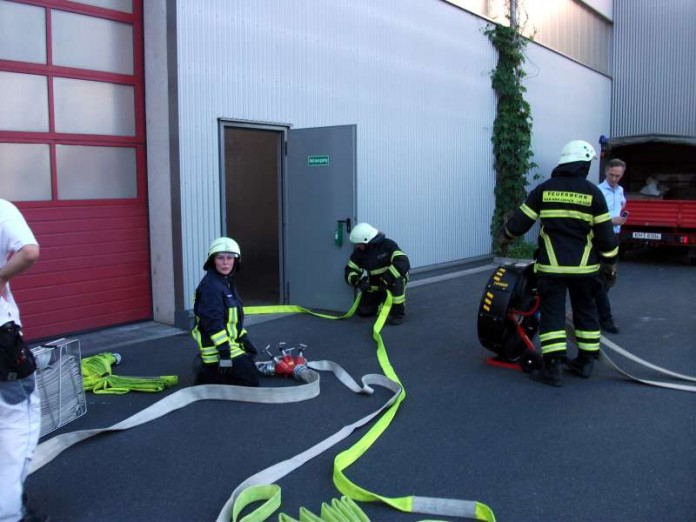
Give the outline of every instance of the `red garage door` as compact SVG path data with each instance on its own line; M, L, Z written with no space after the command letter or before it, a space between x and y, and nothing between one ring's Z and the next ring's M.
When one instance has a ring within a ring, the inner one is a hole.
M142 54L142 8L140 0L96 0L79 2L59 0L33 1L0 1L1 34L0 39L0 196L13 202L23 211L41 246L41 258L35 268L13 280L12 287L19 303L26 336L30 339L46 338L152 318L151 301L145 160Z

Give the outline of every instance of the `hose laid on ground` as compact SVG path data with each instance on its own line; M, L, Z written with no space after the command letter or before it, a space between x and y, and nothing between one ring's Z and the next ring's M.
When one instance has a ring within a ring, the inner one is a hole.
M380 333L387 319L393 300L392 294L387 290L386 297L373 327L373 338L377 346L377 358L386 378L400 387L401 391L382 416L358 442L335 457L334 462L333 479L337 489L347 497L357 501L370 502L382 502L399 511L441 516L459 517L494 522L495 518L492 510L485 504L475 501L446 498L411 496L397 497L386 497L367 490L350 481L344 472L364 454L389 426L406 395L405 391L389 360L384 342ZM247 505L243 496L247 488L269 484L284 476L298 466L286 468L285 463L279 463L245 480L236 488L218 516L217 522L238 521L237 517ZM361 295L360 293L350 311L343 316L337 317L321 314L293 305L245 307L245 314L268 314L301 312L330 319L343 319L351 316L357 308ZM253 512L239 522L261 522L267 519ZM347 518L345 522L357 522L360 520ZM311 449L301 455L307 456ZM310 367L315 368L314 364L310 363Z
M124 394L130 391L149 392L160 392L167 388L174 386L178 383L178 376L140 377L126 377L113 375L112 367L120 362L120 355L107 352L81 359L81 371L83 379L83 389L98 394Z
M696 377L686 375L671 371L653 364L638 357L619 346L604 336L600 336L600 342L603 347L600 351L600 356L599 361L603 362L610 368L616 371L629 379L643 384L682 391L692 392L696 392L696 385L691 385L644 379L635 376L620 368L609 356L607 352L611 351L628 359L633 361L643 367L651 369L660 374L680 380L691 382L696 382ZM574 340L574 325L571 311L566 312L566 325L570 340Z
M237 487L219 515L217 520L235 520L248 504L267 500L252 513L242 518L239 522L258 522L267 519L279 506L280 496L275 494L274 482L346 438L356 429L385 413L360 441L334 459L334 482L344 495L366 501L380 501L402 511L467 518L495 522L495 517L489 507L479 502L454 499L408 496L397 498L382 497L357 486L345 477L343 471L360 457L375 441L389 425L405 396L402 386L389 362L384 344L379 333L385 322L391 307L392 296L387 292L387 298L373 327L373 336L377 342L379 362L386 375L374 374L365 375L360 386L338 365L330 361L316 361L307 363L312 370L332 371L337 378L354 392L368 395L373 393L372 386L382 386L391 392L390 398L377 410L340 430L302 453L268 468L250 477ZM173 393L132 416L107 428L83 430L59 435L44 442L37 447L31 466L31 474L55 458L64 450L90 437L107 432L125 430L143 424L200 400L232 400L275 404L303 401L319 395L319 374L315 371L307 371L307 383L292 387L274 388L255 388L226 385L202 385L183 389ZM305 509L300 510L300 522L368 522L361 509L352 509L353 501L344 499L322 506L322 516L318 517ZM257 310L244 309L246 313L274 313L303 312L331 319L340 319L352 316L360 301L360 294L347 314L339 317L316 313L306 309L290 305L275 307L251 307ZM113 364L109 359L89 366L96 373L104 369L103 363ZM290 522L294 519L282 513L279 517L280 522ZM336 516L340 512L343 518Z

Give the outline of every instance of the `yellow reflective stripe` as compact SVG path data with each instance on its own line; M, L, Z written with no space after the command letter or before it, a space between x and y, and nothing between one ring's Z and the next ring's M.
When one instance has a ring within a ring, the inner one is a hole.
M236 307L229 309L229 313L227 327L228 334L230 340L236 340L238 337L237 325L238 321L238 311Z
M587 240L579 266L583 267L588 265L587 264L593 247L592 240L594 236L593 231L589 231L591 232L587 235Z
M207 347L203 347L199 347L199 348L202 359L204 363L214 363L218 362L219 358L219 354L217 349L215 346Z
M230 358L235 358L240 356L244 354L245 353L240 344L238 343L231 343L230 346Z
M351 260L349 260L348 263L348 267L359 272L363 271L362 270L358 265Z
M553 203L561 203L577 205L591 207L593 197L589 194L580 193L569 191L554 191L549 190L543 191L542 198L542 202Z
M566 334L565 330L559 330L555 331L552 331L539 335L540 341L545 341L555 339L565 339L566 335Z
M390 267L381 267L383 268L379 268L369 271L370 276L371 275L379 275L386 272L389 268Z
M353 284L354 279L356 279L360 277L360 274L359 274L355 272L350 272L347 279L350 284Z
M243 336L248 335L248 331L244 328L243 327L239 334L239 337L245 337Z
M617 247L611 250L612 251L604 252L600 251L600 254L602 257L609 258L617 256L619 252L619 248L617 245Z
M590 265L583 267L565 267L546 265L541 264L537 263L535 266L536 271L541 272L547 273L564 274L578 274L583 275L595 273L599 268L599 264Z
M605 213L594 217L594 224L599 224L611 220L611 217L609 213Z
M192 328L191 334L194 339L199 347L200 347L202 343L201 340L201 335L198 326L198 319L196 319L196 324L193 329Z
M210 338L216 346L219 346L229 341L229 338L227 333L225 330L221 330L211 335Z
M533 210L525 203L526 204L523 204L519 207L522 212L531 219L535 221L538 219L538 214Z
M394 258L398 256L403 256L407 255L403 252L399 250L396 250L392 253L390 261L393 262Z
M577 344L578 348L587 351L594 351L599 350L600 346L600 345L599 341L593 342L580 342L578 339Z
M395 296L393 299L393 304L401 304L405 303L405 295L400 295L402 296Z
M551 266L558 266L558 262L556 257L550 237L546 234L543 227L542 227L540 231L540 236L543 240L545 245L545 249L549 259Z
M580 337L588 339L600 339L601 337L601 331L599 330L586 331L582 330L575 330L576 337Z
M238 322L239 314L238 309L235 307L229 309L230 312L227 327L229 334L230 358L234 358L244 354L244 352L236 340L242 335L238 330Z
M553 210L542 210L539 216L543 219L548 218L568 218L575 219L587 222L591 224L593 221L593 217L591 214L585 213L579 211L571 210L564 210L557 209Z
M560 343L555 343L550 345L546 345L542 344L541 346L541 350L543 354L553 353L554 352L565 351L566 349L566 344L567 343L564 342Z
M401 275L397 269L392 265L390 265L389 268L389 272L393 274L395 278L400 278L401 276Z

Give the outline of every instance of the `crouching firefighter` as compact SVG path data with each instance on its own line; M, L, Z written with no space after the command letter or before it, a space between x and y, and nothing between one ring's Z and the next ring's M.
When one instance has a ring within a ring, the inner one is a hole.
M239 271L241 263L241 251L236 241L227 237L221 237L214 240L210 246L207 259L203 267L206 273L196 289L194 305L195 325L191 332L199 347L199 356L196 362L196 374L195 384L232 384L246 386L259 386L259 373L253 360L257 353L243 326L243 304L235 285L235 274Z
M388 238L374 227L366 223L359 223L352 230L350 234L350 241L355 245L354 250L345 268L344 276L347 283L363 293L359 306L356 312L359 316L367 317L376 315L380 305L386 299L386 288L392 293L393 302L387 322L393 325L402 324L405 315L406 287L409 275L410 263L406 254L401 250L396 242Z
M531 371L532 379L554 386L562 386L562 362L566 362L570 371L582 377L589 378L600 347L600 331L594 299L601 286L600 272L610 281L615 281L618 248L606 202L600 190L586 178L596 153L592 146L584 141L576 140L568 143L563 147L558 166L553 171L550 178L535 188L507 222L499 241L502 248L529 230L538 218L541 222L534 270L538 277L538 289L541 299L540 340L543 363ZM565 328L566 292L570 295L577 345L579 352L577 357L571 360L566 359L566 332Z

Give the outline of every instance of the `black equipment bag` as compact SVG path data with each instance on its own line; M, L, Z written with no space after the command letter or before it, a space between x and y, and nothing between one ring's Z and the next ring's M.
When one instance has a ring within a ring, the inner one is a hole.
M21 328L12 321L0 326L0 380L7 381L11 381L24 378L32 374L36 369L36 364L34 356L27 344L25 343L21 333Z

